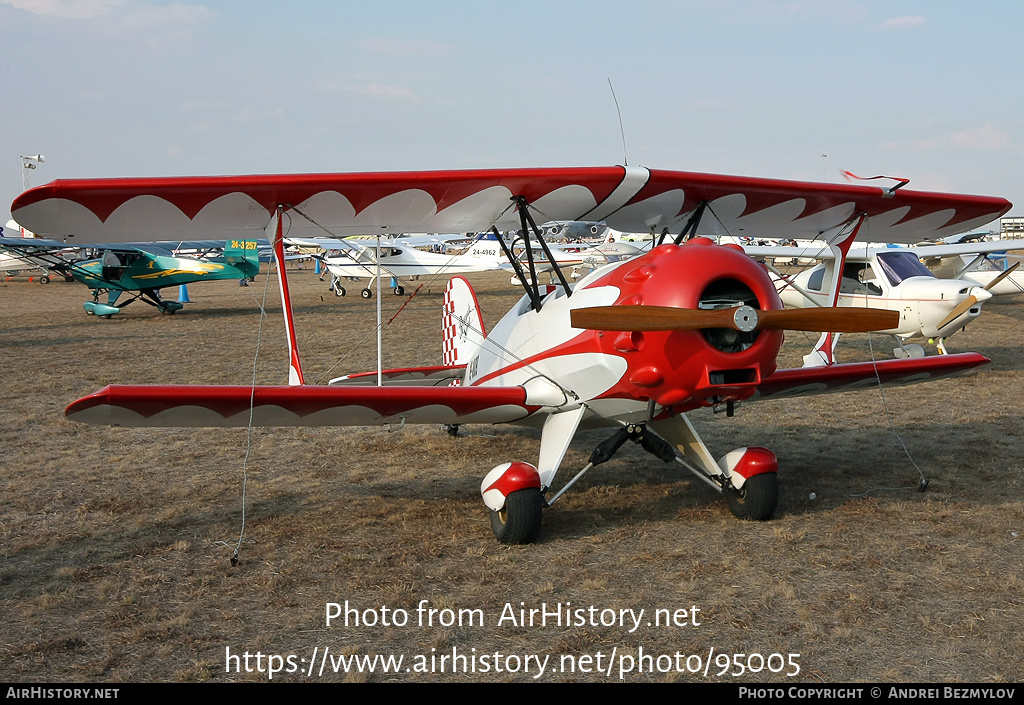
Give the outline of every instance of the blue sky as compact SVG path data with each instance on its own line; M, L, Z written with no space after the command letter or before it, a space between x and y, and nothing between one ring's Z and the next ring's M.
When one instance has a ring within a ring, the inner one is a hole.
M621 106L629 163L659 168L838 182L840 170L910 177L912 188L1004 196L1019 205L1011 213L1024 213L1024 184L1019 176L1024 140L1024 93L1019 88L1020 51L1015 30L1024 27L1024 4L1017 2L885 2L870 0L691 0L460 2L318 2L111 0L0 0L0 84L4 89L0 126L0 218L21 188L20 154L44 153L47 162L30 174L32 186L58 178L358 171L487 167L603 165L623 162L623 147L608 78Z

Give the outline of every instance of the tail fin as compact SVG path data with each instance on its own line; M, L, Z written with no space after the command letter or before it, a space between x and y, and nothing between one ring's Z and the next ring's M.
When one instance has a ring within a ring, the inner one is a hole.
M230 240L225 243L224 252L224 261L236 267L245 278L251 278L258 274L260 266L259 259L258 244L256 240Z
M450 279L446 288L442 321L443 331L443 365L466 365L476 355L486 336L486 332L475 293L467 280L459 275Z

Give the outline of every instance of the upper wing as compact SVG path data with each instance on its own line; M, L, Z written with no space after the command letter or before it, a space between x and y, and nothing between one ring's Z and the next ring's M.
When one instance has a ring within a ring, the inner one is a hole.
M70 249L72 247L54 240L40 238L0 237L0 250L7 250L16 251L20 253L42 253L53 252Z
M752 245L743 245L743 249L746 254L756 259L771 258L792 258L821 260L832 259L836 256L826 244L822 243L819 247L768 246ZM854 246L849 250L848 261L853 261L859 258L864 259L868 251L863 247Z
M461 232L516 229L521 225L511 197L523 197L549 220L592 220L626 232L679 232L700 202L708 205L698 233L813 238L843 225L857 212L870 216L859 237L866 240L911 243L971 230L1007 212L1011 204L1003 198L909 191L906 187L893 193L877 187L818 183L654 170L636 167L565 168L310 175L61 180L26 191L12 203L12 215L20 224L34 232L112 242L138 238L142 227L166 237L199 238L253 237L262 235L278 205L299 212L289 220L287 236L313 237L327 231L339 236L370 232Z
M924 245L914 247L911 251L918 255L919 259L936 258L941 258L964 255L990 254L991 253L1024 250L1024 240L1003 240L1001 241L975 242L958 244Z
M977 242L958 244L921 245L904 248L889 248L873 246L855 245L850 249L847 261L864 261L876 254L892 250L912 252L921 260L936 260L953 256L987 254L1000 252L1024 250L1024 240L1004 240L989 242ZM823 242L820 246L804 247L743 245L744 252L753 258L792 258L825 260L834 259L836 254Z
M749 400L785 398L871 389L881 386L901 386L934 380L960 373L990 362L987 358L975 352L918 358L887 360L872 362L838 364L829 366L778 370L759 384L756 394Z
M468 423L506 423L520 420L540 407L528 403L524 387L448 387L246 386L190 386L110 385L69 405L66 410L66 417L79 422L121 426L178 427L285 426L357 426L390 423L459 424Z

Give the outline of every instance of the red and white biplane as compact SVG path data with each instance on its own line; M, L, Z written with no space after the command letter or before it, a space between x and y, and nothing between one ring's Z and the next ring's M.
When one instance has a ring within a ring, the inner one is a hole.
M597 269L576 284L540 285L524 272L526 294L487 335L469 284L457 276L446 291L444 365L351 376L329 386L304 385L291 319L286 272L279 266L290 353L289 386L109 386L70 405L65 414L75 421L128 426L249 426L514 423L541 427L539 461L502 463L486 474L481 489L497 538L504 543L529 543L539 535L542 510L561 495L545 496L579 427L608 427L617 431L594 450L587 469L608 459L627 440L634 440L665 461L677 461L726 496L732 512L743 519L768 519L779 501L775 456L765 448L738 448L716 461L685 416L689 410L721 406L731 413L736 402L910 384L960 372L988 362L976 353L780 370L776 362L785 329L844 332L893 328L894 312L827 308L785 311L766 270L734 246L719 246L702 236L721 234L823 239L844 259L854 238L911 243L970 230L1006 213L1011 204L1000 198L615 167L358 174L57 181L23 193L11 207L17 221L35 232L101 241L137 240L142 229L190 239L271 237L282 257L281 237L304 237L325 229L334 234L507 230L519 227L540 237L530 212L544 213L544 220L600 220L621 231L653 233L661 243L646 254ZM305 218L288 217L297 208Z

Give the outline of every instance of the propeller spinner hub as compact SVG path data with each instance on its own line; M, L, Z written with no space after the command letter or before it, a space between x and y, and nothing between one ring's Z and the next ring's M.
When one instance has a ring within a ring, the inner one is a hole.
M756 309L746 304L735 309L734 318L736 329L742 332L751 332L756 328L758 321L758 317Z

